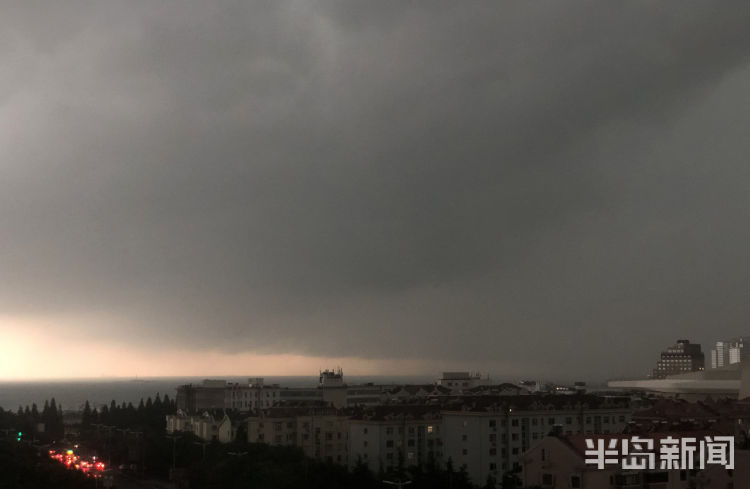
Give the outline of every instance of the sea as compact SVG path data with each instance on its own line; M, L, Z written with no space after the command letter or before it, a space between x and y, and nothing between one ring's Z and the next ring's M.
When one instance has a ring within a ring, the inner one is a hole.
M230 382L247 382L249 377L213 376L209 377L152 377L132 379L85 379L30 381L0 381L0 409L16 411L19 406L24 407L36 404L40 410L46 401L54 398L58 406L62 406L64 411L81 411L87 400L93 408L108 405L114 400L118 404L130 402L137 406L141 399L154 398L158 395L163 398L165 394L174 400L178 386L188 384L198 384L206 378L226 380ZM435 378L423 376L346 376L346 382L350 385L371 383L388 385L433 383ZM318 384L318 376L263 376L265 384L278 384L283 387L311 387Z

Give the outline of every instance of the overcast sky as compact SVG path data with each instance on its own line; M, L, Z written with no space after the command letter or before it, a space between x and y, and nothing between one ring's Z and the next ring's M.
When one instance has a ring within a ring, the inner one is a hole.
M481 370L497 377L595 378L643 376L654 366L659 351L681 337L708 343L750 332L750 137L750 4L633 2L167 1L4 1L0 11L0 378L99 375L305 374L340 364L346 373L438 373L443 369Z

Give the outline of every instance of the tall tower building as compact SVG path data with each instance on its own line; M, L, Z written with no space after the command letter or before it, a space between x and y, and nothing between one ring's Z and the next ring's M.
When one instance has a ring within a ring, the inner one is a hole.
M750 354L750 350L744 347L744 337L738 337L727 340L717 341L714 348L711 351L711 368L718 368L733 364L738 363L746 359Z
M730 363L729 352L729 346L728 342L724 341L716 341L715 348L711 350L711 368L715 369L723 367Z

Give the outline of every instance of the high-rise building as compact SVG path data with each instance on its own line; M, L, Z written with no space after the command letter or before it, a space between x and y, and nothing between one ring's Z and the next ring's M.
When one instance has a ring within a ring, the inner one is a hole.
M744 346L744 337L739 337L728 340L717 341L714 349L711 350L711 368L719 368L740 362L745 359L750 352Z
M728 347L727 342L723 341L716 341L715 348L711 350L711 369L720 368L725 366L729 364L729 351Z
M693 344L688 340L680 339L673 345L662 352L656 368L653 371L652 378L657 379L663 379L670 375L674 375L703 370L705 361L700 344Z

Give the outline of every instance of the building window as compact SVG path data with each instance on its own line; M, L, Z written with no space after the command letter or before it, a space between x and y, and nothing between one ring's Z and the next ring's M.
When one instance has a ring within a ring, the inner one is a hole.
M462 441L465 441L463 442L467 441L468 438L466 434L462 435Z
M393 448L394 444L393 440L387 440L386 443L386 447L389 448Z
M580 489L581 487L581 477L576 475L570 477L570 487L573 489Z
M363 428L363 434L367 435L368 433L368 428Z
M551 486L553 483L554 479L553 475L548 473L544 473L542 476L542 484L545 486Z
M544 461L546 460L546 453L545 449L542 449L541 452L541 460Z
M463 449L462 451L462 455L468 455L468 451L467 449Z
M491 428L495 428L496 426L496 420L492 419L490 420L489 421L489 427Z
M511 422L511 426L513 427L517 427L519 426L519 422L518 419L513 419Z
M497 469L497 464L495 463L490 463L489 466L489 470L493 472L495 472Z
M489 455L492 456L496 456L497 452L496 448L490 448L489 451Z
M552 417L548 419L548 425L553 426L555 423L555 418Z
M427 433L433 433L433 426L427 426Z

